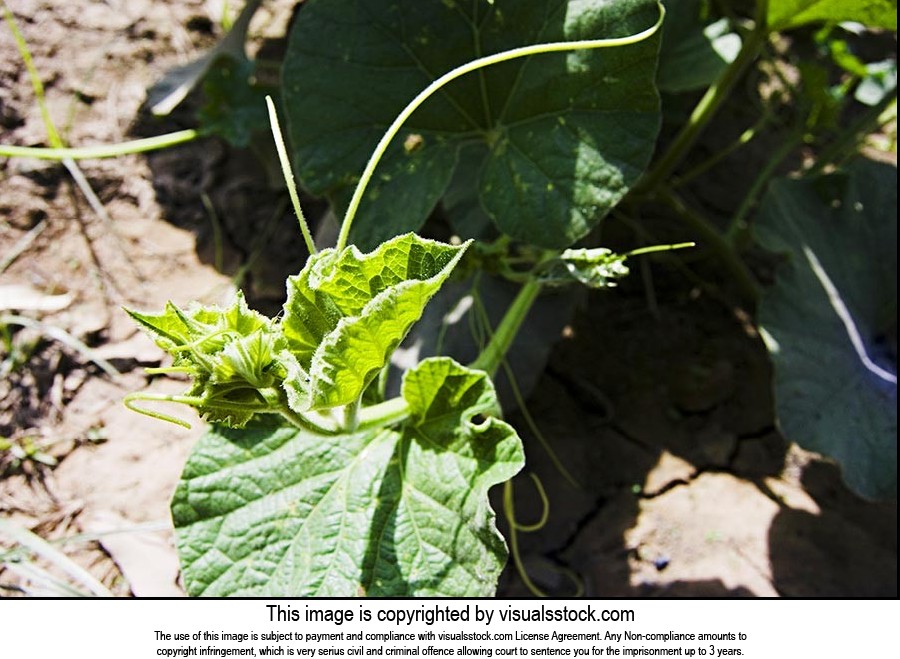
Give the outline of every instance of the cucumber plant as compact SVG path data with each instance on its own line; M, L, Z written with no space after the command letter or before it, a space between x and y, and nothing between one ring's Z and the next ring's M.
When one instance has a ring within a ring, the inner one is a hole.
M601 210L563 237L533 241L514 265L524 285L482 354L468 367L444 356L425 359L404 374L399 397L385 398L384 379L391 356L442 284L471 249L472 239L446 244L391 228L367 254L350 242L353 219L369 199L395 195L393 210L412 216L400 221L422 226L421 207L401 209L402 193L382 189L386 177L372 178L380 161L390 173L395 144L411 154L410 137L397 138L406 120L433 95L444 94L452 81L497 65L547 53L636 47L644 64L642 133L648 137L619 175L614 159L598 176L623 180L605 193L591 180L591 204L600 204L604 195L620 198L648 158L657 126L652 75L663 9L654 2L628 0L594 18L607 28L602 38L563 40L497 51L460 64L428 84L394 119L374 150L350 198L336 246L318 251L299 205L295 205L310 255L302 271L287 280L287 299L281 316L272 319L250 309L241 294L226 308L196 306L183 310L170 303L161 313L128 312L173 358L172 365L152 372L188 375L192 386L181 396L135 393L125 399L132 409L184 425L184 420L137 406L140 401L169 401L193 406L213 427L193 449L171 504L187 592L199 595L492 595L507 557L506 544L496 528L486 493L491 486L511 479L524 465L524 452L516 431L503 420L490 375L496 371L541 287L571 280L602 288L627 272L623 256L602 248L564 249L600 218ZM608 75L625 66L626 55L617 55ZM330 10L329 3L312 3L302 11ZM573 206L571 217L585 212Z
M760 304L760 321L775 363L781 425L791 437L840 458L850 483L872 497L895 494L896 439L896 377L869 357L865 342L896 314L896 286L874 302L854 303L896 268L896 252L882 254L880 275L858 286L840 251L809 259L804 224L781 212L793 202L808 210L817 169L806 172L812 188L771 185L775 169L789 151L824 135L822 117L834 115L834 94L807 94L808 112L796 137L758 174L746 198L723 229L688 206L678 190L757 134L766 117L748 131L750 137L688 170L682 166L700 136L750 66L783 31L854 20L876 28L896 30L896 1L759 2L749 18L725 2L720 16L703 0L672 3L662 39L664 9L654 0L524 2L520 1L307 0L298 12L283 68L281 96L298 175L305 189L326 197L343 216L336 246L318 251L292 191L309 253L305 267L289 280L283 314L270 319L250 309L239 294L229 308L168 306L162 313L129 312L174 359L158 373L185 373L193 383L182 396L132 393L128 406L183 425L180 419L138 407L140 400L190 404L213 426L192 450L171 507L187 591L196 595L492 595L508 552L495 524L486 492L523 469L524 454L517 432L503 420L492 380L541 290L571 282L603 289L627 273L626 260L655 247L621 254L581 244L611 210L638 217L641 207L662 204L723 261L746 305ZM521 286L499 324L468 366L443 356L424 359L404 373L398 396L388 394L387 374L392 355L447 280L473 270L499 274ZM805 340L790 334L828 317L829 342L868 332L843 359L841 381L852 371L854 388L841 390L835 379L821 380L812 404L803 396L816 369L790 355ZM799 286L819 286L808 307L785 304L782 286L763 293L741 254L755 230L765 247L789 253ZM681 128L654 159L661 119L659 89L670 95L703 92ZM816 415L821 404L865 391L853 419L865 419L877 408L877 424L809 424L794 415ZM886 67L881 74L882 93L852 132L858 138L897 100ZM837 213L835 223L851 233L858 229L860 175L850 173L852 213ZM838 48L833 53L854 81L843 94L875 71ZM446 243L417 236L440 212L457 240ZM887 243L871 237L892 227L890 211L866 226L858 248ZM840 164L857 146L838 140L824 164ZM859 431L872 433L864 446L846 450Z

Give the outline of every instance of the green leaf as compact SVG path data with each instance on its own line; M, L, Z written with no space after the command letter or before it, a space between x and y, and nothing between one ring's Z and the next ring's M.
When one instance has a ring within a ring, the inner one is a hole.
M172 355L174 366L184 370L193 380L186 394L197 401L195 405L203 418L210 422L226 423L234 427L243 426L258 412L266 408L265 402L256 390L277 385L289 372L299 374L295 358L285 352L286 343L275 323L247 306L243 294L239 291L233 304L227 308L194 306L185 311L169 302L162 314L147 314L126 310L155 341L160 347ZM295 390L303 385L294 384Z
M493 388L486 375L441 358L426 361L407 375L402 389L410 407L410 418L397 429L386 428L328 437L288 428L269 420L255 422L243 433L214 428L193 449L173 499L172 509L185 586L190 595L223 596L355 596L361 592L371 596L491 596L508 554L496 527L486 493L491 486L510 478L522 468L525 454L513 428L490 415L498 408Z
M237 291L233 305L225 309L213 306L192 305L186 312L169 301L162 314L146 314L127 309L127 313L154 339L158 346L172 355L177 363L191 363L209 372L214 369L213 359L231 341L239 337L247 337L258 331L271 331L271 320L248 307L242 292Z
M460 147L458 165L446 190L441 203L444 213L456 234L477 240L488 240L496 237L496 230L491 219L482 206L478 193L480 174L480 166L488 156L488 147L480 142Z
M601 50L537 55L485 68L452 82L414 112L378 167L353 226L351 241L366 248L392 236L420 228L450 185L456 166L474 167L480 205L500 230L526 242L548 247L565 247L589 232L639 178L651 156L659 126L658 96L654 84L659 36L632 45ZM476 2L399 0L311 0L305 4L291 32L283 76L291 139L299 177L311 192L330 195L341 205L349 196L374 147L390 123L414 96L440 75L479 57L534 43L629 36L653 26L659 15L656 0L616 0L608 2L494 0ZM481 160L464 159L457 164L459 148L475 142L486 147Z
M163 313L159 314L148 314L129 309L124 309L154 341L160 348L179 357L175 351L177 347L192 343L192 333L190 327L183 319L184 314L172 303L168 302Z
M704 88L715 82L724 69L735 59L741 47L741 37L733 31L727 18L711 22L703 15L707 4L704 0L679 0L667 3L667 13L664 25L657 78L659 89L665 92L676 93Z
M272 372L275 361L275 355L279 347L279 336L267 328L257 330L250 334L229 342L218 356L212 372L212 380L219 383L245 381L253 387L258 389L272 386L274 380Z
M455 247L408 234L390 240L365 256L352 246L337 254L331 249L312 257L300 275L288 279L288 294L282 326L289 347L310 377L308 409L330 408L355 402L373 378L387 363L394 350L420 316L429 299L437 292L465 251L467 244Z
M548 272L546 276L547 283L551 284L568 283L574 280L590 288L610 288L616 286L616 280L628 275L629 269L625 264L628 254L617 254L606 248L593 248L591 249L568 249L561 254L557 263Z
M853 489L867 497L896 497L897 417L896 356L889 356L883 342L892 333L896 337L897 271L896 243L897 231L896 168L862 160L843 173L807 180L781 180L774 183L762 204L755 235L768 250L788 255L788 262L777 271L777 285L766 291L759 306L759 323L775 365L775 389L778 418L785 436L805 447L832 457L842 465L845 480Z
M859 22L869 27L897 30L897 0L768 0L767 24L772 31L794 28L814 22L824 22L835 23L847 21Z

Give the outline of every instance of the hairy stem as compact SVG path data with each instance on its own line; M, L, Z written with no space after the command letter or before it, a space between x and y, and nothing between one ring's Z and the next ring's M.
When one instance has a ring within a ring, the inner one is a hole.
M314 421L306 415L293 411L290 406L284 389L280 385L258 390L258 392L266 402L268 407L266 411L280 414L285 420L296 428L320 435L333 435L339 432L336 428Z
M361 409L358 416L357 430L364 430L373 428L390 426L405 420L410 415L409 406L406 400L401 397L397 397L381 403Z
M271 410L280 414L284 419L297 428L319 435L334 435L339 433L336 429L326 427L319 423L313 421L308 417L295 412L285 403L275 410Z
M352 432L356 431L359 425L359 414L361 406L361 400L357 400L344 407L344 418L342 430L346 432Z

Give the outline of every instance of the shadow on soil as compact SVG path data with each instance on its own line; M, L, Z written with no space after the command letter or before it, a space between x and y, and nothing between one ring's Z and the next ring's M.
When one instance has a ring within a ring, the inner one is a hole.
M549 595L566 596L578 591L596 597L896 596L896 504L864 502L845 488L836 467L788 445L774 427L769 364L764 347L745 318L684 283L683 278L654 266L656 293L668 303L657 308L647 302L640 276L631 276L621 288L591 295L586 307L577 314L567 339L558 344L528 406L548 441L580 487L571 487L518 415L511 420L526 440L527 466L541 479L549 500L549 521L539 532L519 534L522 560L533 583ZM542 504L530 479L520 475L516 483L516 518L523 525L541 518ZM500 593L509 597L530 594L513 568L506 571Z

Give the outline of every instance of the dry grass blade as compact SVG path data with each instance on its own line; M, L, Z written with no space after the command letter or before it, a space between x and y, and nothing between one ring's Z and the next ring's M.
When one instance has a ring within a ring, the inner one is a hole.
M78 339L62 329L44 322L13 314L2 314L0 318L0 326L7 325L16 325L34 329L78 352L101 369L111 378L117 379L121 374L111 363L97 356L92 349Z
M32 532L8 521L0 519L0 534L4 535L16 543L26 548L33 554L47 561L61 570L76 583L83 586L96 596L105 597L113 597L112 593L100 582L56 548ZM30 567L35 569L34 575L38 576L45 571L30 564ZM18 562L17 567L22 568L24 564Z
M0 261L0 274L2 274L19 256L25 252L40 234L48 225L46 218L19 239L13 247Z

